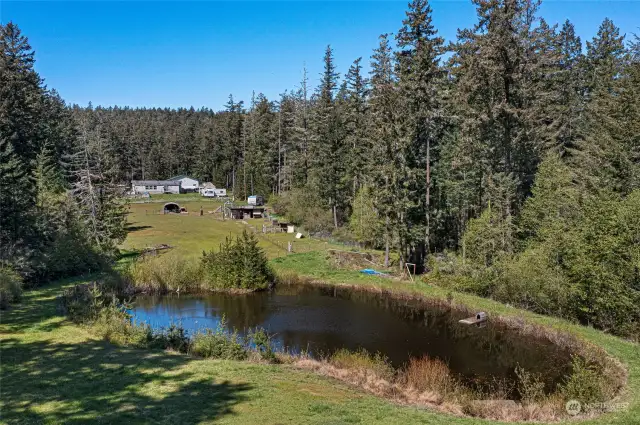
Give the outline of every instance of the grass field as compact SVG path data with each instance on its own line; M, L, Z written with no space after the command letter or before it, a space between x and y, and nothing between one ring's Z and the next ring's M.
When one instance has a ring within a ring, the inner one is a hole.
M156 203L133 203L129 205L128 228L129 234L122 246L123 249L133 251L160 244L168 244L175 247L174 251L181 255L193 257L201 255L204 250L217 249L220 242L226 237L240 234L248 226L237 220L228 220L222 221L220 214L209 214L208 211L215 211L222 203L215 201L185 201L175 196ZM260 246L264 248L270 258L287 255L287 243L292 242L294 251L304 251L324 249L330 245L321 240L308 238L297 240L294 234L276 233L260 238ZM164 202L176 201L181 206L187 208L188 214L161 214ZM255 219L248 222L261 231L263 220ZM204 214L200 216L201 206Z
M56 313L55 298L63 288L84 281L77 279L53 283L40 289L26 292L23 302L2 313L0 329L1 350L0 391L1 422L6 423L115 423L189 424L193 423L260 424L488 424L493 422L472 418L464 418L395 404L339 382L285 365L268 365L246 362L196 359L180 354L118 347L97 339L85 328L73 324ZM580 423L632 425L640 423L640 346L596 330L524 311L472 295L453 293L453 301L490 314L515 317L572 333L598 345L625 364L629 373L628 387L617 402L628 403L628 408ZM132 249L163 243L174 245L177 253L187 256L199 255L202 250L213 248L227 235L240 233L245 225L238 222L216 220L209 216L149 214L149 204L131 204L130 233L122 247ZM448 291L420 282L413 283L363 275L355 271L336 269L327 261L323 241L309 240L309 248L317 251L286 256L270 242L261 241L278 272L290 272L337 284L343 283L372 286L398 292L415 293L437 298L447 298ZM200 202L184 202L190 211L199 211ZM284 233L283 240L293 237Z

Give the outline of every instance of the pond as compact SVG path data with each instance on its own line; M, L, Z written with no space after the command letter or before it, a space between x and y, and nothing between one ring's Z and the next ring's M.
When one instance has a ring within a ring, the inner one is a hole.
M432 356L445 361L453 372L466 382L482 388L499 379L515 382L514 368L518 365L530 372L541 374L548 390L552 391L570 370L570 354L549 342L525 337L501 324L490 321L483 327L463 325L457 322L466 315L444 306L431 306L420 300L397 299L386 294L333 286L301 285L280 285L274 291L237 295L218 293L194 296L190 295L142 296L137 298L132 308L134 317L155 327L166 327L173 323L178 323L191 333L204 328L216 328L224 314L229 330L236 329L242 333L249 328L262 327L270 333L276 346L294 353L306 351L315 357L330 354L341 348L352 350L363 348L372 353L379 352L386 356L395 367L400 367L412 357Z

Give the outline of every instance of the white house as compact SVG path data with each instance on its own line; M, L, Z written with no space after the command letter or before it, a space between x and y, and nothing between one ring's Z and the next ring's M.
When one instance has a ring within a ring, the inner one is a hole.
M188 176L184 175L180 175L176 176L170 178L169 180L174 181L179 181L181 184L181 192L199 192L199 181Z
M145 194L143 193L156 194L173 193L175 194L180 193L180 189L181 185L180 181L166 180L167 181L157 180L133 180L132 183L132 192L135 194Z

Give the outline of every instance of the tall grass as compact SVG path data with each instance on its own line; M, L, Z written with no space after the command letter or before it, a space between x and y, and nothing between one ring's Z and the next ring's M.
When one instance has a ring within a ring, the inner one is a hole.
M196 259L186 258L171 252L165 254L156 256L147 256L131 264L128 269L128 276L131 283L137 291L158 293L177 292L196 292L202 289L202 272L199 264Z
M459 391L460 387L458 380L453 377L449 368L442 360L432 358L426 356L419 358L411 358L407 365L401 373L399 378L402 383L409 388L414 389L420 392L430 391L438 394L443 398L452 393Z
M381 379L390 380L394 377L395 372L393 368L386 357L380 353L372 354L361 348L355 351L350 351L346 349L342 349L338 350L327 359L329 363L339 368L373 373Z

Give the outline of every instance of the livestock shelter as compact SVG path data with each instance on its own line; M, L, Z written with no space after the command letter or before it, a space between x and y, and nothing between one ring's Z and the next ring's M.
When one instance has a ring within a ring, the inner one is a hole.
M162 209L163 214L174 213L179 213L185 211L186 211L186 209L181 207L177 203L173 202L169 202L164 205L163 210Z
M246 205L244 206L235 206L229 207L231 214L231 218L235 219L256 218L263 218L265 208L261 207L257 207L252 205Z
M161 194L168 193L175 194L180 193L180 189L181 185L179 181L167 180L132 180L132 193L137 195L140 194Z

